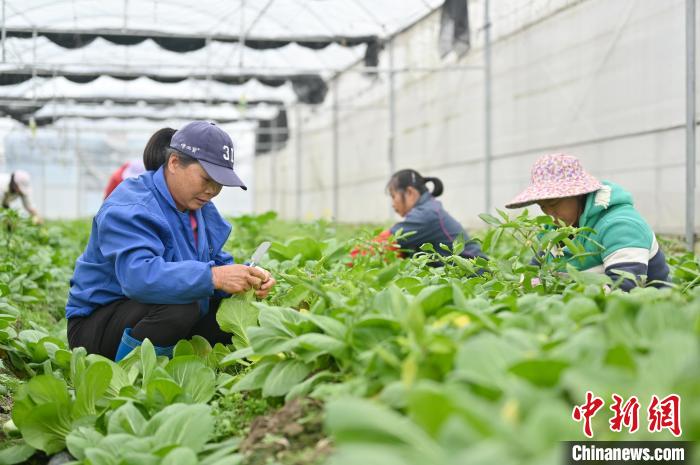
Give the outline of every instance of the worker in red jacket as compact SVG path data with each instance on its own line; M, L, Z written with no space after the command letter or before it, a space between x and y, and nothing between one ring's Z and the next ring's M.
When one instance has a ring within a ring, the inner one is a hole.
M105 200L119 184L125 179L138 177L146 171L142 161L134 159L126 162L122 165L111 175L107 186L105 190L104 196Z

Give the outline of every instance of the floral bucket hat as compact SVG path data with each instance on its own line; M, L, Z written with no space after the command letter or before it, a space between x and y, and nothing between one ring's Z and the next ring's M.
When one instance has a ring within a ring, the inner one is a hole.
M601 182L584 170L577 158L566 154L553 154L543 156L536 161L531 171L531 182L529 186L507 204L505 208L521 208L532 204L540 200L552 199L576 196L595 192L603 187Z

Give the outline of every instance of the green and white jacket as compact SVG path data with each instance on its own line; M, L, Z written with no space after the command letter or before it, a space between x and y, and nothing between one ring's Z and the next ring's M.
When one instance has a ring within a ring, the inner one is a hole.
M596 232L584 233L580 235L594 240L576 239L590 255L571 259L570 264L582 271L604 273L616 280L621 278L614 270L626 271L638 277L647 275L647 281L668 281L669 269L664 255L651 228L634 207L631 194L616 184L605 181L603 188L587 195L584 210L579 219L578 227L588 227ZM628 290L636 285L630 280L624 280L620 288ZM565 256L572 254L564 247L561 251Z

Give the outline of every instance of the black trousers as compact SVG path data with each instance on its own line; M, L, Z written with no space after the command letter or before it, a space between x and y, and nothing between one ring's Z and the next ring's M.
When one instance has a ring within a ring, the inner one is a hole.
M87 317L75 317L68 320L67 333L70 348L83 347L90 353L99 354L113 360L125 329L132 328L131 336L139 340L148 339L156 346L165 347L175 345L180 339L188 339L195 335L203 336L212 345L218 342L225 344L231 343L231 335L221 330L215 318L222 299L210 299L209 312L200 319L199 307L196 302L188 304L146 304L128 299L119 300L97 309Z

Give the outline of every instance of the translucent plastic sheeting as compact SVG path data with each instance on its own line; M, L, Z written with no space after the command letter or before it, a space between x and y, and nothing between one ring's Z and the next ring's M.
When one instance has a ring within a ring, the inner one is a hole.
M213 42L200 50L184 53L165 50L149 39L133 46L119 45L98 37L88 45L74 49L67 49L55 44L45 37L29 38L8 37L5 43L6 62L0 66L0 70L35 68L47 70L60 70L67 73L82 73L86 72L147 74L163 76L200 75L214 74L221 75L253 74L266 75L271 77L314 72L327 76L335 69L343 68L361 59L365 52L365 46L345 47L334 43L321 50L312 50L291 42L283 47L266 50L250 50L236 43ZM241 61L241 48L244 54Z
M161 107L150 105L118 105L110 104L96 105L61 103L52 102L39 109L33 116L38 119L44 119L60 117L105 118L113 117L124 118L141 118L162 120L167 119L189 119L193 120L202 119L217 121L236 121L244 119L271 119L277 116L278 108L270 105L259 105L244 110L240 110L232 105L179 104Z
M93 119L78 117L64 117L56 119L54 127L57 130L75 128L80 128L81 131L85 131L101 133L107 133L112 131L131 132L144 132L143 141L144 146L150 135L158 129L164 127L170 127L178 129L193 120L189 118L184 119L174 118L159 120L154 120L138 117L123 119L111 117L100 119ZM244 133L253 132L257 127L258 123L255 121L239 121L235 122L228 122L219 124L234 138L234 145L236 145L237 141L233 134L239 135ZM14 127L16 131L27 131L25 126L15 122Z
M117 79L107 76L102 76L91 82L80 85L63 77L49 78L34 78L21 83L9 86L0 86L0 99L24 98L29 99L51 99L56 98L71 99L88 98L109 100L132 99L208 100L221 101L279 101L287 104L295 100L290 83L277 87L269 87L253 80L239 86L228 85L214 81L210 82L191 79L174 83L159 83L143 77L128 81Z
M193 2L156 0L6 0L6 26L12 28L41 28L79 32L94 32L99 30L152 32L175 35L238 37L242 33L250 41L257 39L291 39L372 36L384 37L403 27L413 23L432 9L442 4L442 0L238 0L231 1L215 0L200 0Z

